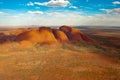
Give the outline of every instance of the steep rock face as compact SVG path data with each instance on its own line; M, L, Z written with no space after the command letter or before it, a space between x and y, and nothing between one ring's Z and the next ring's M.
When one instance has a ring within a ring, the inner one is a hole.
M21 34L17 36L16 41L20 42L21 41L25 41L23 40L29 41L33 43L46 44L50 44L57 43L57 41L53 34L52 35L52 31L51 28L45 27L40 27L39 29L35 29L22 33Z
M69 40L67 36L64 32L59 30L60 29L54 29L52 30L55 37L58 41L63 42L68 42Z
M40 27L39 30L39 34L42 36L40 36L42 39L43 40L39 43L41 44L41 42L44 43L52 44L56 44L58 42L53 33L52 34L52 29L48 27Z
M73 27L67 26L61 26L59 29L65 33L69 39L70 41L77 42L86 42L84 41L89 42L94 42L94 40L89 37L82 32L78 29Z
M5 41L1 38L5 35L3 33L0 33L0 43L3 43Z
M0 43L4 43L5 42L5 38L4 40L1 34L0 37Z
M0 44L8 42L10 42L14 41L15 36L13 35L7 35L3 33L0 33Z

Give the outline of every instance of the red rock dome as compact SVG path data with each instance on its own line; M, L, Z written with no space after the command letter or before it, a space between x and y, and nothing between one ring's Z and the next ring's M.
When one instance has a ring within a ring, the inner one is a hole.
M61 26L59 29L65 33L68 37L70 41L77 42L86 42L84 41L89 42L94 42L94 40L89 37L82 32L78 29L73 27L67 26Z
M58 41L63 42L68 42L69 40L67 36L64 32L59 30L60 29L54 29L52 30L55 37Z

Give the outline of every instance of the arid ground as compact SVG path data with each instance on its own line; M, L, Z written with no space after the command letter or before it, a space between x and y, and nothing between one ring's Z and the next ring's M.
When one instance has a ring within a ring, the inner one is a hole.
M0 44L0 80L120 80L120 28L97 28L93 27L89 28L88 27L86 28L80 28L81 30L92 38L96 40L98 44L85 44L77 43L65 44L61 46L50 46L46 45L42 46L38 45L24 47L20 45L16 42L9 42ZM0 32L2 32L7 31L2 29Z

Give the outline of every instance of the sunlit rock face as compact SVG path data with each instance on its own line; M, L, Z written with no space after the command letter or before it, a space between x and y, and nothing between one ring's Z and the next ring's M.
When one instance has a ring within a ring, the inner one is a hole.
M52 29L48 27L41 27L37 29L31 29L31 30L20 34L16 37L16 41L20 42L23 41L28 41L33 43L44 44L56 44L58 42L53 33L52 34Z
M65 43L75 42L84 43L90 42L91 43L95 42L94 40L83 33L83 32L76 28L69 26L62 26L58 29L56 29L48 27L42 26L43 27L35 28L26 28L20 29L9 31L8 32L3 34L1 34L0 38L0 42L2 42L2 43L6 41L18 42L19 43L23 45L33 44L37 44L44 45L44 44L51 45L57 45ZM9 33L10 34L6 34L8 33Z
M83 32L76 28L68 26L61 26L59 29L65 33L69 39L70 41L75 42L94 42L94 40L89 37L83 33Z
M54 29L52 30L55 37L59 42L69 42L69 40L67 36L64 32L59 30L60 29Z

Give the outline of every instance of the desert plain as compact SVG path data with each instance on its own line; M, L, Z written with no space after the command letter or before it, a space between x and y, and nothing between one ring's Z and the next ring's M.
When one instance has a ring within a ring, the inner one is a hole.
M72 42L66 42L67 38L63 37L59 39L56 35L57 40L58 38L60 43L53 45L45 44L40 44L41 39L47 39L43 37L45 36L38 38L33 36L35 36L32 32L27 32L31 34L29 35L25 34L21 36L21 30L26 30L25 28L19 29L7 29L1 28L0 31L0 41L1 39L0 48L0 80L120 80L120 28L118 27L76 27L77 31L81 30L82 34L88 35L86 37L83 36L82 38L86 38L89 37L89 39L82 39L87 41L81 41L81 38L78 39L79 35L73 39L72 38L70 39L74 41ZM25 40L29 40L32 42L36 41L38 44L26 42L27 41L20 42L25 39ZM25 38L31 35L34 35L29 38ZM35 40L39 39L39 41L38 42ZM62 31L60 34L63 35ZM75 39L77 39L76 43ZM49 37L48 40L46 41L49 41Z

